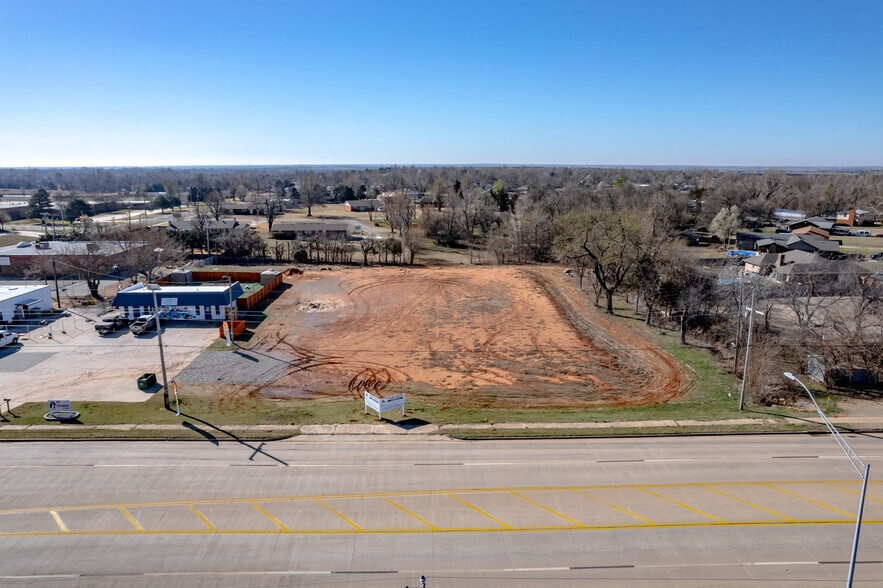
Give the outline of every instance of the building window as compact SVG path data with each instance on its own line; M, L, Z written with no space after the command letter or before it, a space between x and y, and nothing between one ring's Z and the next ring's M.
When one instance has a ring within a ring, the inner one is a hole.
M216 316L221 314L220 306L214 306L213 309L213 314Z

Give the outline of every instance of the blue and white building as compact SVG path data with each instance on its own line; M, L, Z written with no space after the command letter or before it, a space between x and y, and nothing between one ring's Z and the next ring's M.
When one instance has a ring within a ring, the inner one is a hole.
M178 284L172 285L153 285L137 284L118 292L112 305L118 308L121 314L133 320L142 315L154 314L154 293L162 318L177 320L225 320L236 316L236 300L245 292L238 281L231 284L213 285Z

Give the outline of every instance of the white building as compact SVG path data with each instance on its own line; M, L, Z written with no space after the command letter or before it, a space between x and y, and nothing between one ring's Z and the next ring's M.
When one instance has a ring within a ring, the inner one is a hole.
M24 319L29 318L36 313L51 310L53 306L50 288L48 285L23 285L21 286L0 286L0 323L7 324L11 323L16 319Z

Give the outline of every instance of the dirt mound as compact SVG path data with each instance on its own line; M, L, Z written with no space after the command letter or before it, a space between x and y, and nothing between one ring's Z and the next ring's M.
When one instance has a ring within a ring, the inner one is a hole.
M505 267L344 269L299 280L274 303L272 316L257 330L253 351L285 355L289 362L284 374L266 387L269 396L294 398L340 396L359 398L366 390L383 396L406 390L411 398L425 396L451 406L503 406L534 407L644 404L669 400L678 394L684 382L677 361L634 334L597 315L558 268Z

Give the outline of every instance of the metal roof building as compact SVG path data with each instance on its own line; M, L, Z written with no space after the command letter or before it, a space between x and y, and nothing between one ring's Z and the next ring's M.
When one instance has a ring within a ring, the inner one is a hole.
M0 323L11 323L16 318L28 318L31 313L53 309L53 304L49 285L11 285L9 286L0 286Z

